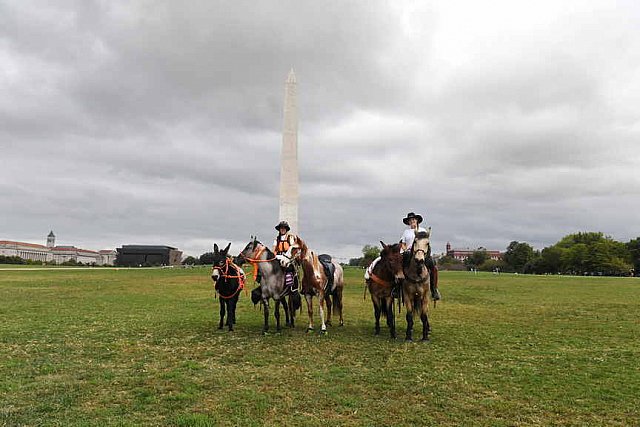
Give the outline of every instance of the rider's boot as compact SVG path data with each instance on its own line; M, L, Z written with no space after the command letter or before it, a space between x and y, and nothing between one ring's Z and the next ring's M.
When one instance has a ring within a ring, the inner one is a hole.
M433 269L430 275L430 286L431 296L434 301L437 301L441 299L441 296L439 290L437 286L437 273L433 272Z

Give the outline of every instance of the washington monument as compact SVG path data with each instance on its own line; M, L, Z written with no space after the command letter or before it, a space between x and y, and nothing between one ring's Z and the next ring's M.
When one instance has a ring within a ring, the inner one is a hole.
M293 233L298 233L298 199L299 195L298 184L298 153L297 155L298 135L297 98L297 87L295 74L292 68L288 75L285 86L283 133L281 157L280 192L279 220L284 220L288 222Z

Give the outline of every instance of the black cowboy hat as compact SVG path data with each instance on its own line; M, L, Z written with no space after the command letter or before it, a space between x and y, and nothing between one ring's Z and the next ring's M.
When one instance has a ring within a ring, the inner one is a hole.
M275 229L278 230L282 227L286 228L287 231L291 231L289 230L291 229L287 221L282 221L277 225L276 224Z
M403 222L407 225L409 224L409 220L413 218L415 218L416 219L418 224L420 224L423 220L422 216L421 215L417 215L413 212L409 212L407 215L407 217L403 219Z

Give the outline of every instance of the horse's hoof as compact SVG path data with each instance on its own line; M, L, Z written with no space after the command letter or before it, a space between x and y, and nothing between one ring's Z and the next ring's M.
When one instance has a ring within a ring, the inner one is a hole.
M344 326L344 322L340 322L339 327L343 327Z
M327 335L328 331L327 333L327 330L321 330L320 333L320 335Z
M408 336L405 340L405 342L413 342L413 339L409 337Z
M329 321L325 323L327 327L328 326L332 326L332 325L331 321Z
M430 339L427 337L425 337L420 341L425 342L430 342Z
M307 328L307 331L305 332L309 333L313 333L315 330L312 328Z
M380 331L378 330L377 329L374 333L375 337L376 336L380 335Z

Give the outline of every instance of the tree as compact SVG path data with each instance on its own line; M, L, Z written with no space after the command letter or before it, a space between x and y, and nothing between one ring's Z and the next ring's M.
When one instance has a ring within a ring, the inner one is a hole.
M191 256L187 256L182 262L183 265L195 265L198 261L195 257Z
M446 255L437 259L438 268L445 270L450 269L460 269L463 264L463 262L453 257L453 256Z
M362 249L363 256L362 263L363 266L367 266L371 264L371 262L377 258L380 254L381 251L379 247L366 244Z
M351 258L349 261L348 265L351 266L362 266L364 258L363 257L360 257L356 258Z
M214 256L213 252L206 252L199 257L200 264L206 265L207 264L213 264L214 260Z
M477 268L490 258L485 248L480 248L477 250L473 251L472 255L465 259L464 264L469 268Z
M506 263L502 260L487 259L483 263L478 266L478 270L483 271L487 271L492 272L497 270L500 271L504 271L507 267Z
M640 274L640 237L629 241L626 245L628 251L630 255L630 261L633 265L634 270L636 275Z
M507 248L503 258L505 262L513 271L523 273L525 265L533 259L535 255L534 250L528 243L512 241Z

